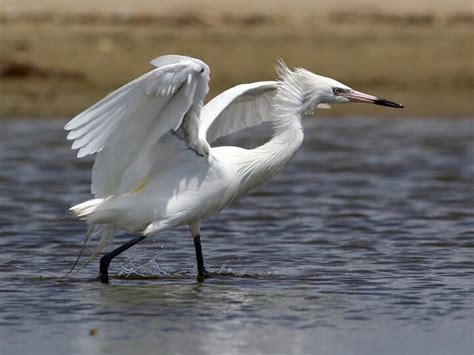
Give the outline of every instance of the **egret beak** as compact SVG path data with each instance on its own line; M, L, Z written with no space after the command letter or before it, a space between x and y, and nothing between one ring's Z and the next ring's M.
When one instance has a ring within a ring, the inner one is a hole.
M370 95L360 92L353 90L346 92L341 94L341 96L345 97L352 102L357 103L371 103L377 105L386 106L396 108L404 108L404 106L400 104L378 97Z

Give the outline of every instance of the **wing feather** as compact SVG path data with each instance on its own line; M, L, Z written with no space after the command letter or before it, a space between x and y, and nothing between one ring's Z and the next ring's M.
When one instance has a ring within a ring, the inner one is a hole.
M98 198L125 192L127 188L139 182L147 173L153 163L150 153L153 147L167 132L178 129L183 122L183 118L190 109L195 106L199 109L208 90L209 70L206 64L196 59L180 56L164 56L151 61L157 68L126 84L78 115L65 125L65 129L69 131L67 138L73 140L72 149L79 149L78 157L97 153L93 171L91 190Z
M271 110L274 93L277 87L277 82L273 81L265 81L235 86L219 95L206 104L201 111L201 124L199 128L199 133L201 138L205 138L210 143L221 137L243 129L249 127L253 127L271 119Z

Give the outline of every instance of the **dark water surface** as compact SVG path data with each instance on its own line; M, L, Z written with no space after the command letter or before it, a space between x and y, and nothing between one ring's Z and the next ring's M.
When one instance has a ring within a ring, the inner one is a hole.
M474 120L412 120L350 118L309 120L305 134L305 143L284 172L252 194L247 195L204 224L202 231L204 257L213 276L202 285L195 282L194 250L190 234L185 226L145 241L113 261L111 285L102 285L93 279L97 276L98 260L70 278L60 279L74 261L83 239L86 226L66 215L69 207L88 198L91 160L77 161L61 128L64 121L1 121L0 136L0 354L238 354L474 354ZM257 141L259 135L234 139L247 144ZM114 245L127 240L130 236L117 236Z

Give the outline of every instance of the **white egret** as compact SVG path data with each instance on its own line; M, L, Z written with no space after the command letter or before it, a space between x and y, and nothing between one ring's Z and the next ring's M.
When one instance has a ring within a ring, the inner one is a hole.
M87 221L89 228L85 243L93 236L96 226L103 227L101 238L96 251L100 251L118 229L140 235L103 256L100 261L100 281L108 283L108 267L113 258L148 236L185 224L189 226L194 241L197 263L197 278L200 282L207 276L202 255L200 237L200 221L220 211L237 197L268 180L280 171L292 157L303 142L302 118L306 113L333 103L361 102L399 108L403 106L387 100L358 92L335 80L314 74L302 68L291 70L282 62L277 68L279 81L264 81L238 85L222 93L203 106L203 101L208 91L210 68L200 60L184 56L168 55L156 59L151 62L156 68L115 91L71 120L64 128L69 131L67 138L74 141L71 148L78 149L78 158L96 153L92 174L91 191L95 198L70 208L76 217ZM269 121L274 133L268 142L254 149L245 149L234 146L211 147L212 142L220 137Z

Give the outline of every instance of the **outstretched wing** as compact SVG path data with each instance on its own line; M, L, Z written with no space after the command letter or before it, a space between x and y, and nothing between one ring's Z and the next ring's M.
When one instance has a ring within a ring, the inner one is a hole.
M221 137L243 129L249 127L253 127L271 119L271 113L272 103L278 83L275 81L264 81L247 84L242 84L229 89L217 96L206 104L201 111L201 123L199 129L199 138L206 139L210 143Z
M208 91L209 69L207 65L199 60L187 57L172 55L157 58L151 63L158 67L115 91L71 120L64 128L69 131L67 138L74 141L71 148L78 149L78 157L97 153L93 171L91 190L98 197L105 197L113 194L124 193L137 184L145 177L151 168L152 161L150 155L153 147L167 132L179 130L185 116L191 112L198 116L204 98Z

